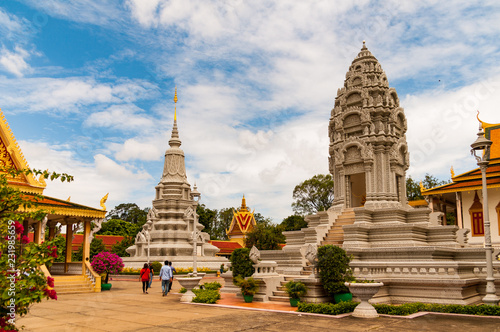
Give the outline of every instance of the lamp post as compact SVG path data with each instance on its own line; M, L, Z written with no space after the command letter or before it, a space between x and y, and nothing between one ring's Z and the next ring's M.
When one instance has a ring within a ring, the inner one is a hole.
M193 224L193 277L197 277L197 240L199 233L198 229L197 228L197 222L198 216L196 212L196 208L200 199L201 194L198 192L196 184L195 184L193 189L191 193L191 196L194 202L193 217L194 217Z
M493 251L491 241L490 222L489 217L486 172L489 162L490 147L492 142L485 137L481 122L479 128L478 137L475 142L471 144L471 153L476 158L477 163L481 170L482 178L483 206L484 234L485 237L484 244L486 255L487 274L486 281L486 294L483 298L483 303L490 305L498 305L500 299L496 294L493 272L493 264L492 260L493 256Z

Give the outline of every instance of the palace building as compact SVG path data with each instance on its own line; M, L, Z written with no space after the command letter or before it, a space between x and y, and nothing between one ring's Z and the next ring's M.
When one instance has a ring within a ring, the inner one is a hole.
M421 192L425 196L431 210L444 213L453 212L456 216L458 228L471 230L468 233L468 244L473 245L482 246L484 242L484 228L483 207L484 201L482 195L482 177L480 167L455 176L453 168L451 170L452 182L438 187L426 189L422 187ZM500 133L500 124L491 124L481 121L478 117L485 134L486 138L492 141L490 149L490 162L486 172L488 196L488 207L489 211L492 243L494 245L500 245Z

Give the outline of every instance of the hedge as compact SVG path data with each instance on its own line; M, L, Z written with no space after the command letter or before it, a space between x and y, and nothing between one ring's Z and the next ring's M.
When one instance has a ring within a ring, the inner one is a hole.
M500 316L500 306L492 306L483 304L479 305L459 305L453 304L449 305L437 304L427 304L416 302L418 303L407 303L399 305L377 304L373 305L379 314L396 315L402 316L424 311L425 312L430 312L449 313L475 315L490 316ZM298 307L298 311L303 312L315 313L332 315L336 315L354 311L354 310L358 303L356 302L349 301L337 304L325 303L299 303Z

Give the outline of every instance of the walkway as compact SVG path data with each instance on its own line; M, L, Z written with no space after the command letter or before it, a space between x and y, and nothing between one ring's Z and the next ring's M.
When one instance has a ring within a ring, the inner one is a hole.
M170 294L166 297L161 296L160 284L155 280L149 295L142 294L141 284L137 281L114 281L112 290L107 292L66 295L60 296L57 301L44 301L33 306L29 315L19 320L17 324L26 326L25 331L35 332L54 331L58 332L101 331L251 331L322 331L417 331L500 331L500 320L496 318L472 317L462 317L442 315L427 315L413 319L383 317L367 320L350 317L340 318L303 314L292 312L282 312L251 310L258 304L248 305L239 302L234 297L227 300L231 307L179 303L180 294ZM272 310L279 309L279 305L291 309L285 304L278 304ZM174 292L181 287L174 283Z

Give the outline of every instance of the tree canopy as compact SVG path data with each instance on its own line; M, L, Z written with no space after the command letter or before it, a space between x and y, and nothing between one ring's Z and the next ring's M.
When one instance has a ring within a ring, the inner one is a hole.
M293 197L294 201L292 204L292 208L295 213L301 215L313 214L319 211L327 210L332 204L334 197L334 185L332 176L329 174L318 174L309 179L304 181L295 187L293 191Z
M421 193L420 186L420 181L413 180L411 176L406 179L406 185L407 197L409 201L420 200L425 198ZM423 186L428 189L449 183L451 181L440 180L430 174L426 173L424 178L422 181Z
M137 224L133 224L124 220L118 219L111 219L102 223L102 227L96 234L103 235L117 235L126 237L129 236L134 237L141 228Z
M299 230L308 226L307 222L306 222L304 217L300 215L291 215L284 219L280 225L282 226L284 231L292 231Z
M134 203L123 203L120 204L110 211L108 213L106 217L107 220L114 219L120 219L128 222L134 224L144 224L147 220L147 215L150 208L140 209L138 205Z
M280 244L285 243L286 237L282 234L283 228L281 225L272 225L274 224L267 225L263 223L258 223L254 228L254 229L246 234L245 245L247 248L251 248L253 246L260 250L277 250L281 249Z

